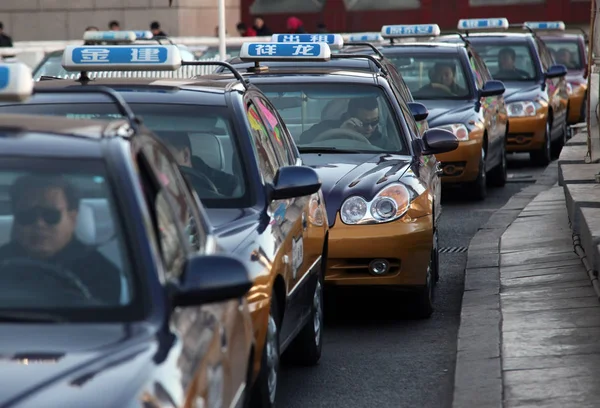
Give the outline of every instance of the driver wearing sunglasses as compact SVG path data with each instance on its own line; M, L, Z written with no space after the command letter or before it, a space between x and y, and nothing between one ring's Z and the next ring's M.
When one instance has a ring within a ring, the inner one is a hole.
M25 175L15 181L10 190L14 219L11 233L12 241L0 248L0 262L12 259L26 259L43 262L65 269L80 279L94 299L104 303L115 305L119 303L121 287L119 270L97 250L82 243L75 235L79 204L78 194L74 187L64 178L38 175Z

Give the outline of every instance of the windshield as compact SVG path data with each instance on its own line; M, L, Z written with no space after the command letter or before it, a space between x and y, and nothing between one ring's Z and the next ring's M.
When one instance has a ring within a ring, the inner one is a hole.
M143 119L143 124L153 131L170 147L179 163L182 170L206 207L224 207L237 208L249 206L249 195L235 135L227 108L191 105L136 103L128 104L135 113ZM77 119L113 119L121 117L114 104L102 103L61 104L32 104L0 105L0 112L54 115Z
M198 57L199 60L209 60L218 59L219 49L218 47L209 47L206 51L202 52ZM241 47L226 47L226 58L231 58L239 56L240 51Z
M382 89L378 86L343 84L332 84L300 83L286 84L266 83L258 85L279 111L301 152L311 150L341 150L357 152L378 152L382 151L401 154L408 154L402 131L399 128L392 109Z
M484 61L494 79L504 81L532 81L537 79L537 66L530 47L525 43L508 43L504 42L500 44L485 44L477 43L473 44L476 51Z
M26 318L34 311L59 319L95 321L122 321L140 310L139 285L128 260L122 228L103 162L66 159L19 159L3 158L0 168L0 319L15 312Z
M404 53L401 55L387 56L397 68L412 94L413 98L419 100L442 99L467 99L471 96L464 69L457 55L446 55L418 54Z
M579 44L577 40L568 41L562 40L563 41L545 39L544 42L554 58L556 63L565 65L570 70L583 70L586 62L581 54Z

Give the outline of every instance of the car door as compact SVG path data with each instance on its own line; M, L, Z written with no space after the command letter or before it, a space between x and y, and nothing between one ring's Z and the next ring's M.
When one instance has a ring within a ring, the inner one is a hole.
M403 110L408 109L408 113L410 110L407 104L409 102L413 102L414 100L408 88L402 79L400 79L405 88L406 88L404 92L399 88L394 80L389 81L391 89L395 96L399 101L399 103ZM418 137L422 137L422 136L429 128L427 119L418 122L414 121L414 117L411 112L410 115L413 119L414 124L415 122ZM405 96L404 96L408 92L411 98L407 100Z
M563 106L561 95L561 88L566 89L566 84L564 78L544 78L546 90L549 99L549 103L552 109L554 117L553 119L552 128L553 132L557 129L559 129L566 116L566 104ZM554 64L554 60L542 41L538 38L534 36L535 43L542 67L543 72L547 72L550 67Z
M182 387L186 393L186 400L202 406L213 407L227 406L235 393L238 383L245 383L245 371L233 366L227 357L229 337L224 324L228 311L239 308L240 300L233 300L226 302L201 306L174 309L170 317L171 330L181 344L181 354L178 364L180 369ZM183 274L186 260L191 254L204 251L206 246L206 231L202 223L198 221L199 216L187 186L181 177L173 159L163 146L151 138L147 138L141 150L139 161L148 165L142 167L141 175L145 180L146 191L151 190L150 209L154 216L156 235L163 267L159 278L163 285L178 284ZM247 358L241 363L247 364Z

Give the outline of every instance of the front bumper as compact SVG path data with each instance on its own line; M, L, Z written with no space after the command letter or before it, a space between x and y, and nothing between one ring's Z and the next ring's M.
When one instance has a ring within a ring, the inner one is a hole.
M350 286L421 286L426 284L426 276L433 246L433 215L427 215L412 219L406 215L400 219L389 223L368 225L347 225L342 222L338 212L335 224L329 231L329 239L327 269L325 279L325 283L329 285ZM375 259L387 259L390 265L389 271L385 274L380 276L375 276L369 273L369 263Z
M526 117L509 117L509 132L507 138L507 152L527 152L539 150L544 146L545 133L547 118L547 109L539 110L536 116Z
M586 97L587 85L581 85L574 88L573 92L569 98L569 105L568 124L575 124L584 121L585 119L586 112L583 111L585 97Z
M482 143L481 139L474 139L476 140L460 141L457 149L453 151L436 155L436 159L441 162L441 168L443 172L441 179L441 183L462 183L474 181L478 175L481 156Z

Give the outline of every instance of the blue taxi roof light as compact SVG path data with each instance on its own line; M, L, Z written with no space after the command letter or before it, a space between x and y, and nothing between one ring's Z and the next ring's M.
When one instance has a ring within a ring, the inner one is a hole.
M0 63L0 101L24 101L32 95L34 86L34 82L31 69L26 64L18 62L12 63Z
M509 21L505 18L489 18L487 19L463 19L459 20L457 27L460 30L494 30L503 29L505 30L509 28Z
M359 33L353 34L349 36L349 42L373 42L382 41L383 39L380 32L368 32L366 33Z
M314 61L328 61L331 57L331 51L328 44L320 42L315 43L273 42L263 42L257 43L251 42L247 42L242 44L239 55L239 58L244 61L261 61L265 60L284 61L297 61L301 60Z
M415 25L387 25L382 27L381 32L381 37L389 39L407 37L426 37L439 36L441 31L439 26L436 24L419 24Z
M177 45L138 45L104 46L66 46L63 53L62 66L66 71L142 71L146 70L161 71L173 71L178 69L183 62Z
M135 35L137 40L152 40L154 37L153 33L150 31L145 31L141 30L143 31L133 31Z
M339 34L273 34L272 37L271 42L286 43L324 43L328 44L329 48L337 50L342 48L344 44L343 37Z
M549 30L556 31L554 30L564 31L566 27L564 22L560 21L550 21L546 22L525 22L523 25L533 30Z
M130 43L135 42L137 38L135 32L131 31L85 31L83 38L84 41L91 41L108 42L106 43L115 42L126 42Z

